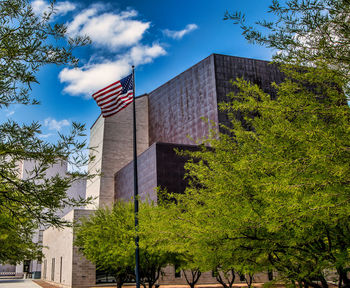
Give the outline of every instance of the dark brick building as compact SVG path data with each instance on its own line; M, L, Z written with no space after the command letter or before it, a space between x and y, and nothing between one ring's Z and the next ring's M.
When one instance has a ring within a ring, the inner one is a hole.
M229 121L227 115L218 109L218 103L228 101L227 93L235 91L231 81L242 77L246 80L258 85L266 92L275 95L270 83L282 81L283 76L276 66L266 61L217 54L213 54L193 66L148 94L148 112L149 120L148 131L150 147L138 157L139 183L139 190L142 197L146 195L156 201L155 187L160 186L171 192L180 193L184 191L185 187L183 166L186 160L181 158L174 152L174 148L183 149L196 149L188 144L194 145L208 136L209 127L207 122L202 119L206 118L216 124L222 123L228 125ZM131 162L115 174L115 199L127 199L131 197L130 191L133 191L133 163Z

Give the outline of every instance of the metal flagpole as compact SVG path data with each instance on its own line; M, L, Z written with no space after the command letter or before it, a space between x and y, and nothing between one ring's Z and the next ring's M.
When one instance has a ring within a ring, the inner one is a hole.
M138 231L138 212L139 208L138 197L138 187L137 164L137 150L136 127L136 108L135 85L135 77L134 66L132 66L133 89L133 146L134 168L134 198L135 228L136 234ZM139 265L139 237L140 236L136 235L135 240L135 268L136 284L136 288L140 288Z

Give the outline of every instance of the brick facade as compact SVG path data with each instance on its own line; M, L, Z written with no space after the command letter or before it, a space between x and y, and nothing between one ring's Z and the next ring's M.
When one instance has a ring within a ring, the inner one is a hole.
M156 142L138 157L138 175L139 193L141 200L149 199L157 202L157 197L156 188L159 187L164 189L166 188L168 192L179 193L184 193L186 186L186 181L184 181L185 172L184 165L188 158L181 156L179 156L176 151L191 150L191 151L198 150L198 147L193 145L184 145L169 143ZM131 162L115 174L115 200L121 199L128 200L133 196L133 162Z
M216 123L218 122L214 62L214 55L213 54L177 76L153 91L149 95L149 141L150 145L156 142L164 142L182 144L196 144L188 136L192 137L193 139L198 140L208 135L208 125L200 117L204 117Z
M274 97L277 95L271 84L273 82L280 83L283 79L283 74L279 71L277 66L266 61L224 55L214 54L216 88L217 102L219 103L229 101L228 93L233 92L238 92L238 89L232 85L231 80L235 80L238 78L243 78L243 79L259 86L264 92L268 93ZM227 114L221 111L218 111L218 122L227 126L230 125ZM239 113L235 116L242 121L241 115Z

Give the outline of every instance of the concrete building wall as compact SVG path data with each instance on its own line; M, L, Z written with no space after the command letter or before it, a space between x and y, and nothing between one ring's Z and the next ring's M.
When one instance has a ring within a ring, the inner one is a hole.
M45 172L45 177L49 179L50 178L56 176L57 174L62 177L66 176L67 168L67 162L63 161L58 161L58 162L52 165ZM27 179L33 176L35 172L34 171L37 166L38 168L40 164L38 161L30 160L26 160L21 163L20 171L21 173L20 178L23 179Z
M139 155L137 160L138 164L138 182L140 199L143 200L148 199L157 202L157 193L156 188L160 187L174 193L183 193L186 186L186 181L184 181L185 170L184 165L187 160L187 157L179 156L175 150L198 150L198 146L186 145L181 145L169 143L162 143L158 142L151 145L146 151ZM115 174L115 200L121 199L128 200L133 197L134 185L134 180L133 176L134 170L133 160Z
M73 233L72 228L56 229L51 227L44 231L43 236L43 250L44 258L43 256L42 279L51 282L59 283L63 287L70 287L72 284L72 270L73 266L72 264L73 250L72 246L73 240ZM63 217L66 220L72 222L74 218L74 210ZM52 266L54 258L54 267Z
M32 160L25 160L18 163L19 177L24 180L33 177L36 168L40 167L40 162ZM48 179L58 175L61 177L65 176L67 172L67 162L63 161L59 161L51 166L45 171L45 177ZM40 277L40 273L35 273L36 272L41 272L42 268L42 263L36 259L31 259L29 265L29 272L34 272L35 274L31 275L34 277ZM32 239L34 243L42 244L42 238L44 227L40 227L34 234ZM19 275L23 274L24 270L24 263L16 264L16 274ZM75 193L75 190L71 189L68 193L72 198ZM57 211L58 215L63 215L63 211ZM72 208L65 208L64 214L65 213ZM81 196L85 197L85 193Z
M177 151L194 151L198 150L198 146L190 145L181 145L169 143L157 143L157 186L161 187L171 193L184 193L188 181L184 180L185 174L184 164L188 161L188 157L184 156L178 154Z
M100 115L93 125L90 129L90 136L89 143L90 153L90 157L94 157L93 161L89 163L88 168L88 173L93 174L100 173L102 165L102 149L103 145L104 125L104 118ZM86 187L86 197L90 197L94 198L93 203L86 208L93 209L97 208L99 203L98 199L100 190L101 177L97 176L92 179L87 180Z
M56 229L51 227L44 231L43 236L43 250L44 258L43 256L42 279L43 279L60 287L79 287L85 288L95 284L95 266L84 258L77 247L73 247L74 235L73 228ZM66 214L63 218L68 221L78 221L83 217L90 215L94 210L75 209Z
M70 197L76 199L82 198L82 199L86 198L86 189L87 183L86 179L79 179L81 180L74 181L71 186L67 191L66 193L68 197ZM64 207L60 212L59 210L58 215L64 216L66 214L73 209L72 207ZM75 207L75 208L79 208L80 207Z
M86 288L90 287L96 283L96 266L89 261L83 256L78 247L73 246L72 268L71 272L72 282L72 287L77 288ZM87 217L94 212L93 210L75 209L74 212L74 221L77 222L83 217ZM73 239L74 237L74 230L73 232Z
M111 205L114 200L114 174L132 160L133 156L133 124L132 105L129 106L113 116L106 118L100 117L91 129L90 144L91 147L98 147L95 152L96 158L95 163L89 167L89 172L94 172L100 170L101 176L97 177L92 181L88 182L86 196L97 197L94 204L97 208L106 205ZM148 97L145 95L140 97L136 98L137 130L137 151L139 155L149 147L148 134ZM87 208L93 208L91 206Z
M163 142L185 144L196 144L188 136L192 137L196 141L208 135L208 124L200 118L204 117L214 122L218 123L214 62L214 57L211 55L200 62L156 89L149 94L149 138L150 145L156 142Z
M15 265L7 264L0 264L0 273L13 272L17 271L16 270L16 266Z

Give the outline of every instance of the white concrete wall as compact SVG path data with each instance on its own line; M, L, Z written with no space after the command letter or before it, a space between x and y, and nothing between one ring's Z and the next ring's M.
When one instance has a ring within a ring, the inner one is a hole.
M90 156L95 157L93 162L89 163L88 168L88 172L91 174L101 173L102 159L103 136L104 134L104 118L100 115L90 130L90 142L89 140ZM86 197L91 197L95 198L93 203L86 208L90 209L97 209L99 202L98 198L100 193L100 189L101 177L97 176L92 179L88 180L86 184Z
M43 236L43 252L42 279L59 286L60 287L88 287L95 284L95 266L91 263L80 253L78 248L73 246L74 236L73 228L56 229L51 227L44 231ZM66 214L63 218L68 221L79 221L80 218L90 215L94 210L76 209ZM52 279L52 259L55 259L55 267Z
M35 172L35 168L39 166L39 162L32 160L25 160L18 163L19 177L25 180L33 177ZM54 164L46 170L45 177L50 178L56 176L57 174L62 177L66 176L67 168L67 163L64 161L59 161ZM35 259L32 259L30 264L29 271L32 272L41 272L41 262ZM34 243L42 243L42 234L45 227L40 227L34 234L32 239ZM19 263L21 264L16 265L16 274L23 274L23 263ZM63 215L60 211L58 211L58 215ZM72 194L75 192L71 191L70 193Z
M82 180L75 181L67 191L67 196L76 199L85 198L86 184L86 180L82 179ZM22 179L26 179L30 178L33 174L35 167L39 165L38 161L26 160L19 164L19 169L20 175L18 176ZM61 177L65 177L67 170L67 162L63 161L59 161L46 170L45 177L50 178L58 175ZM42 262L33 259L30 264L30 272L38 272L42 271ZM46 227L40 227L33 236L33 243L42 243L43 231ZM62 216L66 214L74 208L70 207L65 207L65 208L57 212L57 216ZM23 273L23 263L21 263L16 266L16 273L19 274Z
M14 272L16 271L16 267L15 265L5 264L1 265L3 264L0 264L0 273L5 272Z
M73 250L72 246L73 240L73 232L72 228L57 229L53 228L49 228L43 232L43 253L44 255L43 260L42 279L50 281L52 280L51 276L52 270L52 259L55 258L55 265L53 282L55 282L64 285L63 287L70 287L72 283L72 266ZM70 211L68 214L63 217L64 219L72 222L74 218L74 211ZM62 258L62 271L61 268L61 256Z
M73 182L71 186L67 191L66 193L68 197L73 198L77 200L80 198L85 199L86 197L86 187L87 183L86 179L81 179ZM73 209L72 207L66 207L57 213L57 214L61 216L62 217L63 216ZM74 207L77 208L84 208L82 207Z
M46 178L50 178L57 175L57 174L61 176L62 177L66 174L67 170L67 163L64 161L58 161L58 162L54 164L50 167L47 169L45 174ZM20 173L21 172L20 178L23 179L27 179L34 175L33 174L33 173L36 166L38 167L39 166L39 162L31 160L26 160L21 163Z
M101 172L101 176L97 177L87 183L86 196L91 196L96 198L93 205L87 208L92 209L106 205L111 205L114 201L114 174L133 159L133 126L132 103L128 107L113 116L106 118L99 117L91 129L90 138L90 147L95 147L95 151L90 152L96 157L95 162L88 167L88 171L91 173ZM137 138L137 151L139 155L149 147L148 122L148 96L143 96L136 99Z

